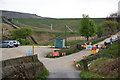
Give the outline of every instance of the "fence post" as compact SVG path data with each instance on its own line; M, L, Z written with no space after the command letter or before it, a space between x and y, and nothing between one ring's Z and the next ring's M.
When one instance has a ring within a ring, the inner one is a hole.
M34 56L34 43L32 46L32 53Z
M81 62L83 63L83 67L84 71L88 71L88 65L86 60L85 59Z

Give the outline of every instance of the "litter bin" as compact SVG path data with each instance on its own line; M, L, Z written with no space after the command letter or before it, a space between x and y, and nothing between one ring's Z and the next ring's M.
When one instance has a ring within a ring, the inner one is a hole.
M65 39L54 39L54 42L55 48L64 48L65 46Z

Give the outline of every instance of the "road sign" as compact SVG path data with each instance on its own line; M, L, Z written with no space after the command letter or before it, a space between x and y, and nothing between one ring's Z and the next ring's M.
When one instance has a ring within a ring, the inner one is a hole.
M32 50L29 50L28 53L28 55L32 55L33 51L32 53Z

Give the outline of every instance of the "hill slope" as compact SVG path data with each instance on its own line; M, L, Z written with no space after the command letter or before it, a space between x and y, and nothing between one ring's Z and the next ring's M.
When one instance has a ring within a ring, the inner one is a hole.
M32 18L42 18L42 17L35 14L24 13L11 11L1 10L0 11L0 15L2 15L2 17L13 18L21 18L25 19Z
M75 33L77 30L77 33L80 25L80 19L14 19L13 22L19 25L25 26L24 25L30 26L36 28L34 27L39 28L40 28L44 29L42 28L50 30L51 23L53 26L53 30L60 31L61 32L62 30L62 33L65 29L65 25L68 25ZM105 19L96 19L98 18L92 20L96 21L95 22L98 27L99 25L99 24L103 22ZM67 31L69 31L68 28Z

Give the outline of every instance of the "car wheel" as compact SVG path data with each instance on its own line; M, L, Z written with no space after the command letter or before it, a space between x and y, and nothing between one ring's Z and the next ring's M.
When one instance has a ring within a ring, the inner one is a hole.
M15 45L15 47L18 47L18 45Z
M10 48L9 44L7 47L8 48Z

